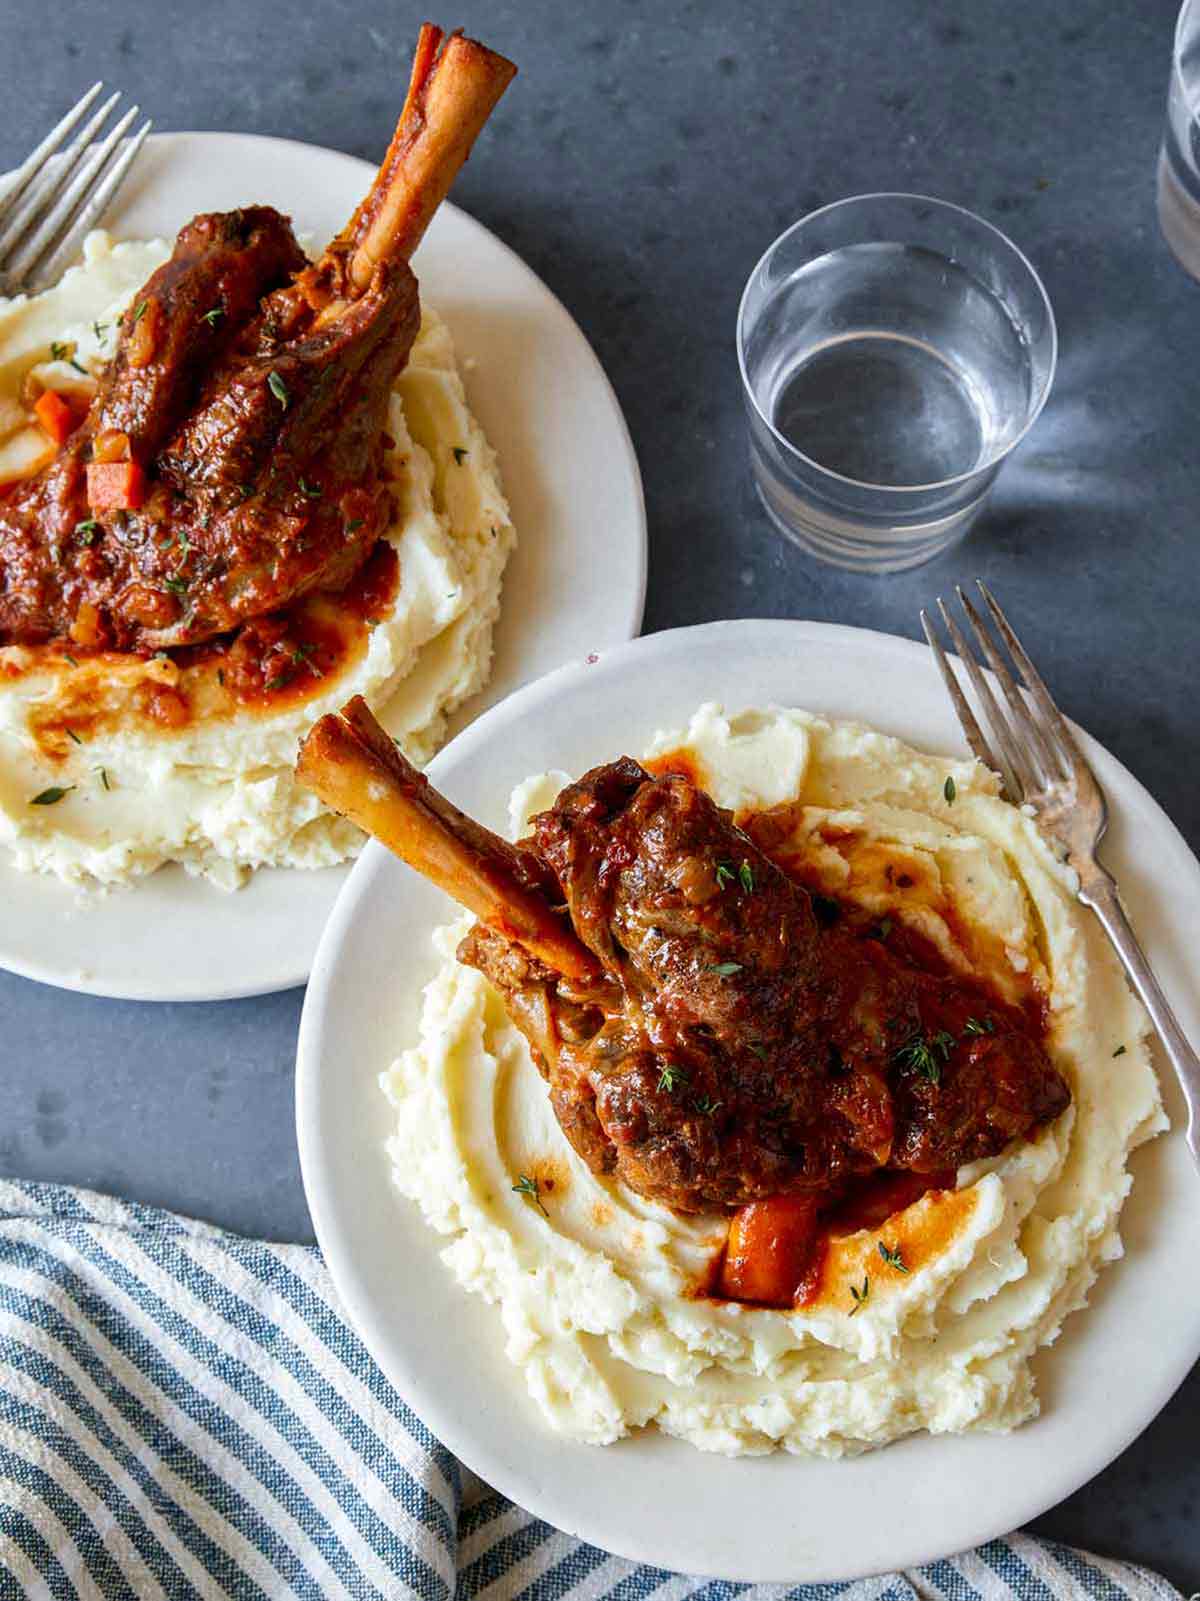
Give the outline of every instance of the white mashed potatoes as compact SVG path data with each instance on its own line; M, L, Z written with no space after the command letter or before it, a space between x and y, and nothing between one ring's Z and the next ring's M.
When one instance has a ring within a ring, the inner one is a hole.
M1038 1413L1031 1358L1084 1302L1101 1266L1121 1255L1118 1216L1129 1187L1128 1152L1166 1126L1140 1011L1094 921L1075 899L1071 876L1024 814L999 798L996 779L977 764L936 759L858 725L833 724L792 709L727 716L706 705L685 732L660 736L651 754L689 750L698 777L722 806L751 810L798 799L792 850L830 892L907 923L935 942L949 964L978 970L1008 995L1036 982L1048 1000L1049 1048L1072 1088L1072 1105L1033 1140L960 1172L956 1191L930 1193L883 1225L831 1240L814 1302L787 1312L699 1298L692 1292L725 1239L723 1218L682 1218L590 1172L561 1135L526 1045L481 974L453 960L463 921L438 932L439 972L425 992L419 1039L382 1079L398 1120L389 1146L396 1184L448 1241L441 1256L460 1285L496 1304L509 1354L552 1428L581 1441L604 1444L651 1423L704 1449L735 1455L784 1450L840 1457L919 1431L1008 1430ZM513 829L551 802L565 776L531 780L514 795ZM883 1260L879 1243L901 1253L905 1274ZM523 1175L537 1181L536 1197L513 1190Z
M316 719L361 693L416 762L428 760L443 737L448 714L487 680L504 566L515 538L492 450L468 409L450 333L427 305L409 363L396 384L387 428L396 445L388 458L399 515L388 536L399 561L399 585L385 616L371 626L363 651L321 681L320 692L275 708L213 703L176 731L121 712L154 686L179 687L180 671L172 661L109 655L71 662L17 646L0 648L0 839L20 869L45 871L83 885L126 883L172 860L226 888L235 888L258 866L321 867L355 853L362 837L353 826L329 814L291 775L299 740ZM94 376L113 353L117 320L132 296L171 251L168 241L114 243L100 231L88 237L83 262L48 293L0 302L0 478L12 476L14 461L30 467L46 444L18 400L27 373L48 387L69 388L83 381L72 361ZM32 798L58 790L62 798L35 806Z

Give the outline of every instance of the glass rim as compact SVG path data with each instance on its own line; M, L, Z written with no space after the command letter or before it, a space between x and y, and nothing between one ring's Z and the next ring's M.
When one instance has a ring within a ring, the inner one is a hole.
M1057 325L1049 295L1035 266L1013 240L994 224L965 207L935 197L903 191L878 191L845 197L804 214L780 233L760 255L747 279L739 303L736 324L737 358L744 391L755 413L782 449L826 477L852 488L881 494L916 495L953 488L993 469L1022 442L1042 412L1056 374L1058 351ZM842 474L807 455L781 432L760 405L746 370L744 328L747 302L753 282L769 256L795 231L836 210L875 201L914 201L963 216L995 236L1015 257L1033 284L1044 309L1048 323L1049 360L1040 391L1032 401L1026 421L1012 440L970 469L946 478L917 484L880 484ZM1195 1L1185 0L1185 9Z
M1182 0L1174 31L1172 54L1172 75L1178 82L1181 88L1185 88L1182 69L1183 39L1185 25L1194 19L1200 25L1200 16L1197 12L1197 0ZM1189 112L1193 118L1200 117L1200 108L1189 107Z

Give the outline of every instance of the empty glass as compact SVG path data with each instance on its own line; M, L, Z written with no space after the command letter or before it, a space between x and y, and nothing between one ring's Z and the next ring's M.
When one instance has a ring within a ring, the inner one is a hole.
M911 568L933 557L963 535L981 509L1001 463L1034 422L1048 394L1056 359L1055 321L1041 280L1021 252L993 226L957 206L917 195L883 194L846 199L801 219L776 240L753 270L742 299L736 331L756 487L771 518L784 534L812 554L841 566L878 573Z
M1158 167L1158 211L1163 235L1183 268L1200 280L1200 0L1185 0L1177 24L1168 97L1167 123Z

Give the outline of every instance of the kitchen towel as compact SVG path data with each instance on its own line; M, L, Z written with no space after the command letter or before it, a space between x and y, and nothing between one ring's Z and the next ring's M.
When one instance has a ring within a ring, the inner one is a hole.
M317 1249L249 1240L164 1211L62 1186L0 1180L0 1601L29 1597L403 1598L508 1601L768 1600L873 1601L918 1597L949 1601L1180 1601L1175 1587L1146 1570L1021 1534L913 1571L844 1584L753 1587L676 1574L617 1558L551 1528L483 1485L439 1444L389 1384L345 1319Z

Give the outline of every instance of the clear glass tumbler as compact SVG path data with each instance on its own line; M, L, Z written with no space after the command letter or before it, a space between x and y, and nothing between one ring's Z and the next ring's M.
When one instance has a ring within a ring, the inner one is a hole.
M760 497L779 531L810 553L840 566L879 574L918 566L961 538L981 509L1002 462L1031 426L1047 398L1056 362L1056 327L1044 286L1025 256L999 230L960 207L918 195L877 194L843 200L802 218L770 246L749 277L738 314L737 345L749 421L752 468Z
M1158 210L1162 233L1178 261L1194 277L1200 280L1200 0L1185 0L1177 22L1168 99L1167 122L1158 168Z

